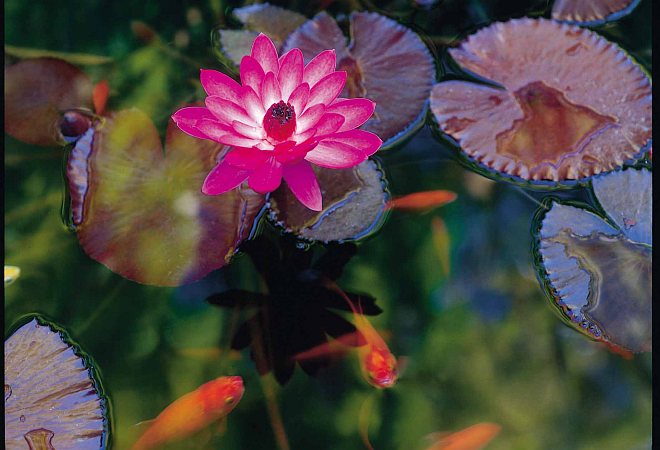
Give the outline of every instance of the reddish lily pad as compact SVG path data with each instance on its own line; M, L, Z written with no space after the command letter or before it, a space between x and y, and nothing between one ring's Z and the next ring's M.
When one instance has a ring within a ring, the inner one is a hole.
M587 25L597 25L606 22L616 20L630 13L639 4L640 0L555 0L552 10L552 18L556 20L574 24Z
M35 316L30 316L31 320L16 330L5 342L5 448L13 450L33 449L69 449L74 450L105 449L108 441L109 423L108 403L103 394L98 374L89 360L59 327Z
M325 169L313 166L321 189L323 200L323 209L319 212L311 210L302 205L286 187L281 187L270 196L270 218L289 232L307 240L327 242L359 240L375 232L382 224L386 216L386 210L390 198L384 174L376 162L368 160L355 167L339 170Z
M66 142L60 131L60 123L63 113L68 110L82 108L90 109L92 105L92 84L88 77L76 67L60 59L45 57L44 58L26 59L5 67L5 131L13 137L29 144L48 146L62 145Z
M479 170L486 169L486 175L541 185L574 184L594 175L621 167L624 163L641 157L651 138L651 85L647 76L620 48L589 30L548 20L526 18L491 25L470 36L460 47L449 50L451 56L467 70L501 85L504 89L463 81L447 81L435 85L431 94L431 108L440 129L458 142L465 157Z
M350 14L351 39L349 43L334 19L323 11L290 35L284 44L283 51L300 47L307 62L323 50L336 49L337 69L348 72L348 78L341 97L365 97L377 102L374 116L363 125L362 129L376 133L384 142L382 148L390 147L416 130L422 125L428 102L428 96L435 77L434 61L427 47L415 33L391 19L376 13L358 12Z
M539 212L535 248L542 285L567 322L591 337L634 352L651 351L652 221L651 216L652 196L651 192L652 174L648 169L627 169L595 177L592 184L594 194L603 211L602 216L581 207L560 203L554 200L545 203L548 209Z
M78 141L69 158L67 172L71 197L72 220L83 248L88 255L124 277L145 284L172 286L193 282L228 262L240 242L250 234L254 222L265 201L264 197L242 187L219 196L205 196L200 191L205 177L215 165L222 148L221 144L193 138L184 133L171 121L168 127L164 154L158 132L149 118L139 110L132 109L111 114Z
M244 55L250 55L253 42L259 33L264 33L270 38L279 51L286 37L308 19L299 13L265 3L242 7L236 9L232 12L241 22L244 26L244 30L219 30L222 49L225 55L238 67Z

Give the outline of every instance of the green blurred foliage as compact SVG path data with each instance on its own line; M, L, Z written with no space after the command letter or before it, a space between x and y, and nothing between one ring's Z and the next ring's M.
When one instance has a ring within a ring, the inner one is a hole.
M497 422L503 429L488 449L609 449L648 448L651 430L651 355L640 355L627 362L564 326L547 305L532 269L530 222L537 205L519 189L500 183L485 183L451 160L451 152L424 130L403 148L381 156L394 195L429 189L450 189L460 195L454 203L425 215L394 212L380 232L363 242L338 283L346 290L363 291L375 296L385 313L371 320L376 328L391 333L390 346L394 353L408 359L397 387L378 393L363 381L352 355L310 379L298 369L289 385L274 389L291 449L362 449L358 419L365 400L373 403L368 419L370 440L376 449L424 449L430 432L457 430L479 422ZM213 426L171 449L252 449L277 448L261 382L245 350L238 360L225 353L241 315L204 304L204 296L230 285L260 292L263 287L247 259L238 256L229 268L191 286L175 289L144 286L123 279L84 255L74 234L67 232L59 215L63 195L62 150L30 147L5 136L5 263L21 267L21 278L5 291L5 328L26 312L41 312L64 326L96 361L113 406L113 448L127 449L142 431L139 422L153 418L172 401L218 375L243 375L247 392L223 431ZM94 81L107 78L111 87L110 110L135 106L147 112L163 134L169 116L181 103L204 98L197 79L199 67L218 68L210 48L210 31L215 25L236 26L229 10L241 3L220 1L72 1L68 3L5 1L5 38L8 45L112 56L114 63L84 68ZM429 43L458 38L493 20L548 13L547 1L447 0L427 13L412 7L409 0L364 2L346 1L293 1L290 6L311 17L323 2L331 13L345 13L357 5L371 5L414 27ZM644 0L632 15L597 30L618 43L650 70L650 0ZM444 280L431 241L431 216L441 215L451 236L451 277ZM150 43L140 42L130 30L134 20L149 24L161 38ZM183 356L181 349L223 349L219 357ZM584 191L561 194L585 199Z

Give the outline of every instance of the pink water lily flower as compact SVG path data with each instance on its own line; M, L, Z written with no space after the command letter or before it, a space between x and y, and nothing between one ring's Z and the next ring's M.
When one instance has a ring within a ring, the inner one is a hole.
M304 66L302 51L295 48L278 58L276 47L266 35L260 34L253 43L251 55L243 57L240 66L241 85L225 74L212 70L201 70L201 82L207 94L204 107L185 107L171 116L181 130L197 138L208 139L233 147L207 177L201 191L209 195L217 195L235 188L247 179L250 187L260 193L267 193L279 188L282 176L293 193L307 208L318 211L322 209L321 192L311 164L332 169L350 168L362 162L378 150L382 142L376 134L356 129L368 120L374 112L375 103L364 98L338 99L346 81L346 72L335 71L336 59L334 50L325 50Z

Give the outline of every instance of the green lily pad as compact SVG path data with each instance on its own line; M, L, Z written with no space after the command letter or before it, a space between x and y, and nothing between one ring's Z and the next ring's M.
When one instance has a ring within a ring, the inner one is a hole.
M538 216L535 250L542 285L567 322L595 339L606 341L634 352L651 351L652 221L651 217L652 197L651 191L652 175L651 170L630 168L595 177L592 182L593 192L603 211L598 213L583 207L561 203L554 200L546 202L548 210L541 210Z
M89 359L61 328L33 314L25 319L29 321L16 330L5 342L5 448L14 450L30 448L39 449L70 449L74 450L103 449L107 446L110 420L108 400L104 396L98 373Z
M71 201L72 221L81 244L88 255L124 277L144 284L175 286L192 282L227 263L241 241L249 236L254 222L265 201L264 197L243 186L219 196L207 196L201 193L201 186L206 176L226 150L215 142L193 138L184 133L170 120L164 152L156 129L150 119L139 110L130 109L108 115L77 142L69 157L67 171Z
M29 144L44 146L64 145L66 141L60 129L63 114L68 110L85 108L91 112L92 102L92 84L88 77L76 67L62 60L49 57L26 59L5 67L5 131L13 137Z
M290 35L283 47L283 52L295 48L300 48L307 63L320 52L329 49L336 49L337 70L347 71L348 77L341 98L367 97L377 103L374 115L360 128L377 134L384 142L381 149L393 146L419 129L423 123L427 108L430 89L435 80L435 69L433 57L417 34L393 20L376 13L354 12L349 16L351 39L349 43L335 20L322 11Z
M324 242L335 241L352 241L361 239L377 231L384 222L388 203L390 198L384 173L375 161L368 160L355 167L341 170L326 169L313 166L322 192L323 208L320 212L310 210L300 203L286 186L280 188L271 194L269 202L271 220L272 220L287 231L307 240Z
M457 80L442 82L434 86L431 95L431 109L440 129L460 145L460 155L471 168L493 178L500 178L534 187L573 186L587 181L590 176L616 169L643 156L650 142L652 126L651 106L652 100L651 83L642 69L617 46L589 30L548 20L524 18L491 25L472 35L457 48L448 51L463 68L502 87Z

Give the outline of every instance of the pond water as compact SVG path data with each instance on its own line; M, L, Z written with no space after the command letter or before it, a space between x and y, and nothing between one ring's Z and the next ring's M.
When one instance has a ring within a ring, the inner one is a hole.
M589 183L542 189L460 156L450 128L441 133L430 112L401 103L400 115L377 109L378 122L367 123L367 129L383 136L386 146L358 169L318 173L324 197L335 209L317 214L299 204L292 193L280 188L264 206L264 198L247 189L195 201L201 186L184 180L203 178L215 164L216 152L171 127L166 139L169 117L183 105L204 100L199 67L232 73L231 57L212 45L221 29L240 30L243 21L230 13L243 3L212 0L201 2L92 1L66 3L6 1L5 6L6 67L29 54L25 49L47 49L72 62L94 82L109 82L108 111L139 109L108 120L69 146L37 146L5 134L5 264L20 267L20 275L5 290L5 338L26 314L38 313L67 332L64 342L78 345L110 407L107 440L114 449L129 449L159 413L174 401L219 376L241 376L246 390L225 421L163 445L170 449L363 449L366 435L374 449L427 449L434 441L430 433L457 431L479 423L494 423L501 427L487 449L645 449L651 447L651 344L633 355L610 342L578 331L541 285L545 274L537 253L540 208L549 209L547 197L606 216ZM334 18L360 8L398 19L431 46L429 70L439 68L434 81L476 79L449 60L445 44L455 47L467 36L493 22L523 17L551 17L547 1L445 0L426 10L410 1L317 1L272 2L310 18L323 9ZM348 304L359 307L399 361L398 379L392 388L376 389L362 371L356 350L340 351L308 359L299 354L353 330L354 314ZM651 0L642 0L626 17L590 28L626 51L646 72L651 70ZM636 314L643 316L649 307L651 243L626 232L642 219L613 217L608 223L640 246L642 294ZM349 72L348 91L382 94L379 88L406 91L405 83L371 85L368 58L351 46L355 60L344 58L342 67ZM457 198L437 208L384 208L391 198L433 189L454 192ZM427 104L431 81L422 76L409 80L411 93L428 81L422 104ZM92 170L71 169L72 154L85 163L96 150ZM25 109L35 116L35 129L44 124L43 112L30 110L30 95L24 94ZM182 163L191 154L207 165L193 166ZM97 117L84 117L83 131L102 115L96 104ZM18 390L5 384L6 405ZM651 172L648 156L634 170ZM222 261L238 246L238 252L224 268ZM650 322L637 336L650 337ZM356 25L375 16L352 17ZM34 363L31 372L52 370ZM97 60L89 55L105 55L113 60ZM395 28L378 32L398 36ZM306 52L304 34L297 43ZM45 429L38 439L51 439Z

